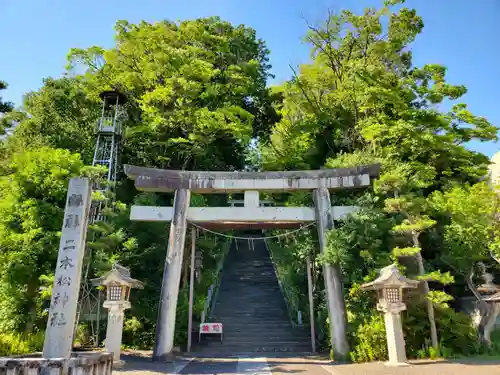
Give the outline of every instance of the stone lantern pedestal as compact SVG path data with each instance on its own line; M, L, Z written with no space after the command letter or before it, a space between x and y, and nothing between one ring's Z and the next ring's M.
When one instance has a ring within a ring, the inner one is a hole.
M131 278L129 270L115 263L110 271L100 278L92 280L94 285L106 286L106 299L103 304L104 308L108 309L108 316L107 329L105 343L105 347L107 352L113 353L113 363L114 367L120 367L123 363L120 359L122 337L124 318L124 311L132 306L129 301L131 288L142 288L143 284L139 281Z
M104 342L105 346L107 352L113 353L113 359L114 367L118 367L122 365L122 361L120 361L120 357L124 318L124 311L131 307L130 302L109 301L105 301L103 305L104 308L108 309L108 318L107 323L106 338Z
M366 289L376 290L378 294L379 300L376 308L384 313L389 361L385 364L388 366L404 366L408 365L406 355L404 338L401 320L401 314L406 308L402 298L404 288L417 288L419 281L409 279L402 275L395 264L393 264L382 269L378 278L372 282L362 285L361 288Z

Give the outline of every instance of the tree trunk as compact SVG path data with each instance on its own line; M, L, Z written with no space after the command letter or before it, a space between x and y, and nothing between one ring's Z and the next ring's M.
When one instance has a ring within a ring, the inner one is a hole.
M25 333L28 334L32 333L34 329L36 318L37 320L37 303L36 303L38 295L39 285L34 283L30 283L27 287L27 298L29 306L27 313L25 326L24 329Z
M428 315L430 325L431 337L431 343L433 347L437 349L439 344L437 333L433 303L427 297L426 299L426 304ZM425 275L425 269L423 264L423 260L420 252L416 255L419 273L420 277L421 276ZM430 291L429 286L427 281L423 281L424 285L424 292L426 297ZM418 247L418 241L416 245Z

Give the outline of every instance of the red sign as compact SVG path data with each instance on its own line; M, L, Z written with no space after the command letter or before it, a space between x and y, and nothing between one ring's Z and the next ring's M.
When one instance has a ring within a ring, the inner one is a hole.
M200 332L203 333L212 333L221 334L223 330L223 326L222 323L201 323L200 326Z

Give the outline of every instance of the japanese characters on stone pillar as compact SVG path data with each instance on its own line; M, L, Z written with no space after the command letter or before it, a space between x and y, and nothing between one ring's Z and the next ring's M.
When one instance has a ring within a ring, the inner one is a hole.
M69 358L71 353L81 275L88 222L88 215L91 199L91 184L88 178L72 178L69 183L56 268L48 319L44 342L43 353L43 358Z

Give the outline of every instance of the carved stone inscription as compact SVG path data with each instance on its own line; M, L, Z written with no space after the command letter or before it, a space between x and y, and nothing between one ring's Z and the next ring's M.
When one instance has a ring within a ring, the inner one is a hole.
M85 246L91 190L89 180L85 178L75 178L70 180L62 227L61 236L51 301L48 318L43 351L43 358L69 358L71 352L81 274L82 264Z

